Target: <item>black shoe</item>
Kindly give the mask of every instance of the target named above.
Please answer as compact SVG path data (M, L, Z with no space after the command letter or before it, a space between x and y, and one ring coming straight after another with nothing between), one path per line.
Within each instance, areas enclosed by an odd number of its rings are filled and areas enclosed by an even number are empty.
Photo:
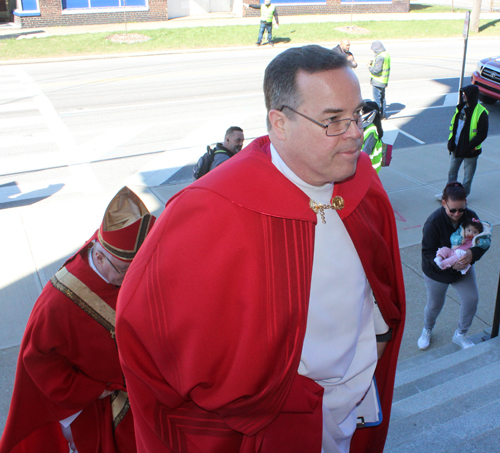
M262 44L260 42L256 42L256 45L259 46Z

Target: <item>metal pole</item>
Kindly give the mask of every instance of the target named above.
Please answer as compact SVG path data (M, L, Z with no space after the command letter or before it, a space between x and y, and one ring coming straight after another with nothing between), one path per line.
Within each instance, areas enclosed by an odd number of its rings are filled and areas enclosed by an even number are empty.
M460 92L463 86L463 80L464 76L466 59L467 47L469 31L470 11L467 11L465 20L464 25L463 35L464 39L464 50L462 66L460 81L459 91L458 96L458 100L457 104L460 104L461 100Z
M499 276L499 281L497 289L497 294L495 308L492 326L491 338L493 338L497 337L499 332L500 314L500 274Z

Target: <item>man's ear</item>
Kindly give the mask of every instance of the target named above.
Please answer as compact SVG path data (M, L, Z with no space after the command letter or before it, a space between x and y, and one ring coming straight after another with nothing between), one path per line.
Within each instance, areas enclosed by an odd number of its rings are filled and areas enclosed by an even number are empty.
M269 119L274 133L277 138L281 141L286 141L286 130L285 126L288 119L283 112L278 110L273 109L269 111Z
M101 267L102 266L104 259L103 254L100 250L96 250L95 255L96 262L94 263L97 267L98 263Z

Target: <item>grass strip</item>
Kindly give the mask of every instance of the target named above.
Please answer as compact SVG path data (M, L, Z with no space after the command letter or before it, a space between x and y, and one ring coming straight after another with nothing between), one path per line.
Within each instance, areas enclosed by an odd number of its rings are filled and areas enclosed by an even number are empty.
M143 52L157 52L176 50L246 46L254 45L258 31L258 23L254 25L238 26L222 26L170 29L140 30L140 24L128 24L129 33L139 33L152 38L146 42L130 43L115 43L107 39L110 33L93 33L26 39L0 39L0 60L17 60L39 58L98 55L104 55ZM397 39L433 39L462 37L464 20L415 20L413 21L363 21L352 23L356 27L365 29L368 33L345 33L341 28L350 26L351 22L310 23L281 25L273 34L274 41L279 47L280 43L295 45L311 43L338 42L342 38L347 37L352 41L365 41ZM481 20L479 32L470 36L491 37L500 37L500 20Z

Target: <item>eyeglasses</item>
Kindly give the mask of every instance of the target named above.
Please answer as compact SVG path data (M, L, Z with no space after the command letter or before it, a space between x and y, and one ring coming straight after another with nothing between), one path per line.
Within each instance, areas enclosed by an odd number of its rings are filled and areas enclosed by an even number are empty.
M354 119L345 119L332 121L325 125L305 115L286 105L283 105L279 111L283 111L283 109L287 108L297 114L305 118L321 127L325 129L327 136L336 136L344 134L349 129L351 122L355 122L356 126L360 129L363 129L373 122L375 115L374 111L361 115Z
M458 209L450 209L450 208L447 203L448 202L445 202L446 206L447 206L449 211L451 214L455 214L458 210L459 213L462 213L466 211L466 207Z
M127 272L128 268L124 270L119 270L110 260L105 254L101 252L101 253L108 262L118 274L125 274Z

